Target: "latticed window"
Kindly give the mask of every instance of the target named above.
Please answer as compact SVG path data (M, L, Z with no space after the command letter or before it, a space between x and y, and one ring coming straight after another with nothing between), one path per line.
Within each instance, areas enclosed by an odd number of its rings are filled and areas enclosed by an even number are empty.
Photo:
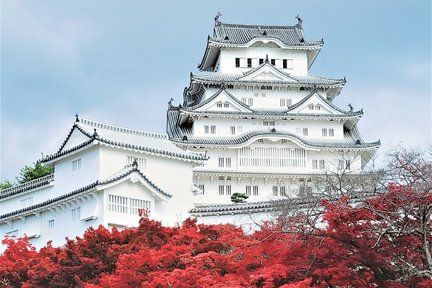
M224 190L225 186L223 185L219 185L219 195L224 195Z
M246 186L245 192L247 196L251 196L252 187L250 186Z
M330 137L334 137L334 130L335 129L331 128L329 130L329 135Z
M118 213L122 214L137 215L137 216L141 214L144 209L148 214L151 207L151 203L150 201L132 198L121 196L108 194L107 205L107 210L111 212Z
M268 147L244 147L240 149L240 160L239 165L249 167L274 167L297 168L301 168L306 167L306 153L304 149L300 148L290 148Z
M258 196L258 187L260 186L253 186L253 196Z
M137 165L140 170L145 170L147 165L147 160L145 158L139 157L128 155L126 157L126 162L128 165L133 163L135 160L137 163Z
M226 195L231 195L231 185L226 185L225 188Z

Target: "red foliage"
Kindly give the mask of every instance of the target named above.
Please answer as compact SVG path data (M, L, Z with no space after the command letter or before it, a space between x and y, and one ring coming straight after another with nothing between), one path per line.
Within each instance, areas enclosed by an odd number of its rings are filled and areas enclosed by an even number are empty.
M421 195L397 186L390 186L388 194L368 200L362 205L352 207L345 198L337 202L323 202L326 211L323 218L326 224L322 228L306 233L301 230L289 231L281 229L278 223L270 223L252 235L245 235L241 229L230 225L197 225L196 220L187 219L181 227L164 227L158 222L142 218L138 229L114 230L110 231L102 227L88 230L83 237L68 241L64 247L56 248L49 245L38 251L31 247L26 239L6 239L2 242L9 246L0 257L0 286L15 287L37 287L44 286L69 287L280 287L432 287L432 280L427 275L428 268L424 249L424 240L419 233L408 233L431 223L427 221L422 223L416 220L423 206L428 205L432 202L430 195ZM408 273L401 263L408 263L424 274ZM395 227L407 227L412 230L393 233ZM297 221L300 228L302 217L294 217L289 221ZM431 235L427 235L429 243Z

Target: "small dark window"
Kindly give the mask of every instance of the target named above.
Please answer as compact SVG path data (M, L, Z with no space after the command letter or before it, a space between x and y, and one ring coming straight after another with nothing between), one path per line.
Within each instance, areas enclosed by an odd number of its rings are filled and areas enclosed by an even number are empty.
M263 64L264 63L264 59L262 58L260 58L259 61L259 65Z
M247 58L247 67L252 67L252 59L251 58Z
M274 65L275 65L275 59L271 59L271 64Z
M286 69L287 67L287 59L283 59L283 68Z
M240 67L240 58L235 58L235 65L236 67Z

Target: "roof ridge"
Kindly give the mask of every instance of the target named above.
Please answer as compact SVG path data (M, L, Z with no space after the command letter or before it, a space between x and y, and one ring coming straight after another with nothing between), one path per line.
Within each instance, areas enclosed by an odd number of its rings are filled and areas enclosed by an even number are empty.
M258 24L242 24L228 23L220 22L220 24L215 27L219 27L226 26L232 27L251 28L256 28L261 27L261 28L280 29L301 29L303 28L299 28L296 23L296 25L278 25Z
M138 135L141 136L146 136L155 138L168 139L168 135L164 133L160 133L150 132L139 130L127 128L115 125L109 124L104 123L88 119L83 118L79 118L78 123L80 123L91 126L95 128L107 129L108 130L117 131L125 133Z

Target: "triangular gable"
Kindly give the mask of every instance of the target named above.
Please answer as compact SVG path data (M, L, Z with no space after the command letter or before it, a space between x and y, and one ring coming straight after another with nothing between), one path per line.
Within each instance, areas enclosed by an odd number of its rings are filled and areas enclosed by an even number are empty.
M314 91L302 100L294 105L287 111L288 113L309 114L333 114L337 115L346 114L346 112L336 107L331 103L325 99L315 91Z
M286 74L282 72L277 69L272 65L266 62L266 63L262 64L255 69L252 70L244 74L245 75L241 77L237 80L242 81L281 81L288 82L297 83L297 81Z
M61 152L78 146L86 142L93 137L90 136L92 135L88 135L82 132L85 132L82 130L75 124L66 139L63 143L58 152Z
M214 95L205 101L201 104L196 106L194 110L197 111L207 111L222 112L220 113L227 112L242 112L249 113L254 112L247 105L241 102L237 99L231 94L224 89L221 89ZM195 107L190 107L193 108Z
M104 181L98 186L98 190L103 190L117 186L128 181L137 184L139 184L147 189L144 190L151 196L160 201L166 202L173 196L163 191L159 188L139 171L137 168L132 170L119 177L113 177Z

